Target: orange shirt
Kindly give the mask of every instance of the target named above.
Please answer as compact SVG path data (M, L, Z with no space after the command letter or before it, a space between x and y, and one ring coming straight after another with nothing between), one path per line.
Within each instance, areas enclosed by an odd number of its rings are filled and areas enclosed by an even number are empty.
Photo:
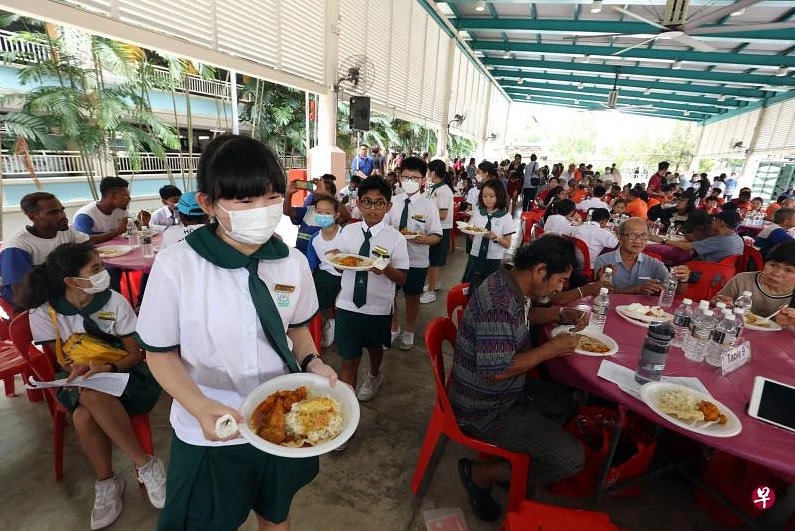
M782 207L781 206L778 202L773 202L767 207L766 212L767 217L771 217L775 211Z
M571 199L576 203L580 203L587 195L587 190L583 189L577 188L572 195Z
M631 217L638 217L642 219L647 220L648 205L638 197L627 203L626 208L626 213Z
M660 199L655 197L652 197L648 200L647 207L650 208L657 205L661 203Z

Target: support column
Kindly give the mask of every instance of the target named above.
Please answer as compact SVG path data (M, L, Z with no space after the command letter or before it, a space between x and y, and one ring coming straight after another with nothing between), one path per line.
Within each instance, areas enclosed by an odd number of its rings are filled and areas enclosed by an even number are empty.
M345 185L347 175L346 168L346 157L344 152L336 146L337 122L337 96L333 87L336 82L339 48L340 16L340 0L326 0L325 50L325 80L326 92L318 95L317 104L317 122L318 126L317 145L308 150L307 155L308 178L314 178L327 173L335 175L338 190Z
M492 85L490 82L487 86L485 97L483 101L486 103L483 105L484 110L481 128L478 136L478 140L480 145L479 154L481 160L485 159L487 137L489 134L488 128L489 122L489 115L492 90Z
M229 70L229 77L230 81L229 85L232 117L232 134L237 135L239 134L239 118L238 105L237 78L237 74L235 70Z
M765 118L768 109L767 105L763 105L760 111L754 130L750 144L745 154L745 158L737 177L738 183L738 189L744 186L751 186L753 180L754 174L758 168L760 162L755 158L757 144L761 131L763 122ZM753 168L753 173L750 169Z
M454 56L455 45L456 43L455 39L448 37L447 62L447 70L445 73L443 94L446 96L442 106L442 116L439 124L440 130L437 146L436 158L447 159L447 148L449 131L450 109L450 105L452 89L452 83Z

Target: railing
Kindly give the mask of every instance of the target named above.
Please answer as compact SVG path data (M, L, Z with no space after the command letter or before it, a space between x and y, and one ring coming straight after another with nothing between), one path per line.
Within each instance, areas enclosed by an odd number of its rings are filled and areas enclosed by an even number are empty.
M197 76L190 75L180 79L173 78L170 72L167 68L154 66L152 71L153 75L153 80L159 88L167 89L173 85L175 90L184 92L186 91L194 94L229 99L229 83L222 81L205 79Z
M3 30L0 30L0 53L5 63L22 63L29 64L48 60L50 56L49 44L43 42L26 39L20 35Z

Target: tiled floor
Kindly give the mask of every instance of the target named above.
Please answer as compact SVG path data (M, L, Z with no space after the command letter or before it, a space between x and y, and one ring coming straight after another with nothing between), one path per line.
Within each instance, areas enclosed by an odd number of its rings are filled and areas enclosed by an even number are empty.
M498 530L498 524L482 524L471 514L456 468L457 459L472 453L453 443L447 445L422 497L414 497L408 487L434 399L434 384L420 334L412 351L389 350L384 363L385 382L377 399L362 406L362 421L346 450L321 457L321 475L299 494L293 505L292 524L293 530L424 530L423 512L436 507L462 507L471 531ZM0 398L0 528L7 530L86 530L93 501L93 474L71 427L66 429L65 478L56 484L52 473L51 423L44 404L32 404L22 395L12 399ZM721 528L694 506L692 489L679 478L669 476L645 486L641 497L607 499L600 505L621 527L631 530L709 530ZM153 530L158 514L135 484L131 461L116 453L116 472L127 481L124 513L110 530ZM150 416L157 454L167 459L169 444L168 410L170 399L164 396ZM442 277L442 288L457 283L464 264L463 249L458 248ZM421 326L431 318L445 313L443 295L435 303L421 307ZM571 505L579 502L542 493L538 498L542 501ZM326 360L336 367L340 361L332 347L326 354ZM495 495L504 504L507 494L498 488ZM251 517L242 529L257 529Z

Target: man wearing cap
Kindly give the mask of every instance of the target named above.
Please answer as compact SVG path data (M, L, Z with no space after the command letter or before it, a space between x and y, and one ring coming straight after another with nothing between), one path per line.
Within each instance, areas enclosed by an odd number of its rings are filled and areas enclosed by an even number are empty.
M699 259L710 262L718 262L727 257L737 255L743 255L744 241L735 231L740 222L740 216L736 210L731 208L726 208L719 213L711 216L710 231L705 233L703 238L695 236L692 241L665 241L670 246L686 250L693 250ZM689 220L685 230L691 229L691 234L697 230L698 220Z
M196 192L187 192L181 195L176 207L179 220L178 224L168 227L164 232L160 249L163 249L185 239L193 231L205 225L208 221L208 217L200 207L196 200Z

